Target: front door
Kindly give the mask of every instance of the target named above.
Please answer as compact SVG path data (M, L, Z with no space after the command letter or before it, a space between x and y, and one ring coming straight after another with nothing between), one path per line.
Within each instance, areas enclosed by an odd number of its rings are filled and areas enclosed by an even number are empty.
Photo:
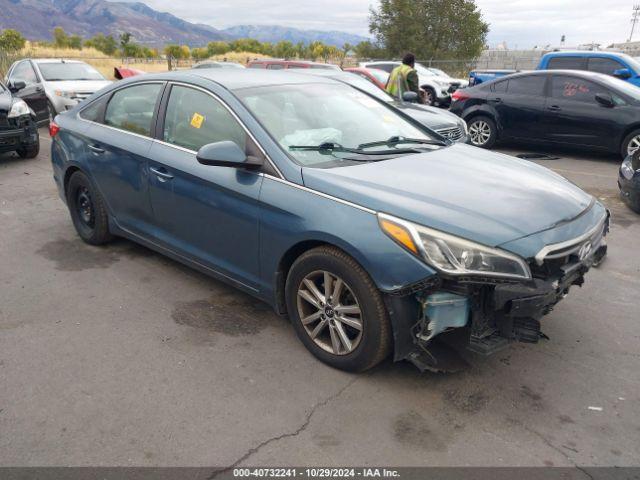
M8 78L8 86L14 91L14 95L24 100L34 112L38 122L43 122L48 121L47 97L41 82L29 60L23 60L16 65L11 71ZM12 88L15 83L20 81L25 83L25 88L16 91Z
M152 143L151 135L155 128L156 111L163 83L146 83L117 90L110 98L106 107L103 120L92 125L87 133L87 150L92 163L91 170L94 180L108 203L109 209L119 226L132 233L148 236L154 228L154 220L148 196L148 156Z
M258 251L259 239L259 195L263 178L260 173L235 168L201 165L196 158L196 150L207 144L225 140L234 141L249 154L261 155L243 128L220 100L202 90L181 85L172 85L166 105L166 113L161 131L161 142L154 142L150 152L149 173L150 197L158 228L156 238L173 250L186 256L251 289L257 289L259 273Z
M546 138L554 142L590 146L613 148L618 135L619 111L615 108L610 108L602 105L594 98L598 94L612 95L615 101L616 96L602 85L576 76L559 74L552 76L550 94L547 101L544 124L546 128Z

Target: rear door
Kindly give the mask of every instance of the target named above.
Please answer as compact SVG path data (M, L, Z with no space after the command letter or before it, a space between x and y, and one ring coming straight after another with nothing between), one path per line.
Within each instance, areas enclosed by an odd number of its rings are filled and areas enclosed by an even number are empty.
M598 103L595 98L596 94L606 94L623 103L622 99L604 86L577 76L556 74L552 76L544 122L546 129L546 138L551 141L562 143L613 148L618 135L618 119L619 111L615 108L608 108Z
M23 60L14 66L8 77L8 82L11 86L16 82L21 81L25 83L26 87L13 94L24 100L31 108L34 112L38 122L43 122L48 120L47 98L40 79L32 65L30 60Z
M158 128L159 138L151 149L149 167L150 197L158 228L156 237L172 250L186 256L251 289L257 289L259 274L258 256L259 198L263 177L259 172L227 167L201 165L196 158L197 151L206 144L227 140L235 142L249 155L264 156L225 103L206 90L182 84L173 84L163 105L164 121Z
M512 77L495 85L496 89L487 96L487 101L496 110L501 137L535 140L542 139L542 119L544 112L546 80L546 75L529 75Z
M88 141L86 147L91 157L91 170L93 178L104 197L112 214L120 227L132 233L146 237L150 236L154 229L154 219L148 197L148 154L152 144L152 133L155 129L156 114L164 82L144 82L121 88L105 98L106 105L87 133Z

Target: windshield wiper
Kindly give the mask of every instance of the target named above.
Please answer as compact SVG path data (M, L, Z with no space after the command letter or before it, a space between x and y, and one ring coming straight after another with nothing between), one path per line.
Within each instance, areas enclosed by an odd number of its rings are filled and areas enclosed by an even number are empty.
M331 154L334 152L352 153L370 156L375 155L384 155L408 153L418 153L418 151L414 149L402 149L384 150L372 152L365 152L360 148L353 148L345 147L337 143L331 142L325 142L318 145L292 145L288 147L290 150L311 151L317 151L322 154Z
M393 145L408 143L413 144L423 144L443 146L447 146L448 143L438 140L421 139L413 138L408 138L397 136L393 136L388 139L382 141L370 142L361 144L357 147L360 149L378 146Z

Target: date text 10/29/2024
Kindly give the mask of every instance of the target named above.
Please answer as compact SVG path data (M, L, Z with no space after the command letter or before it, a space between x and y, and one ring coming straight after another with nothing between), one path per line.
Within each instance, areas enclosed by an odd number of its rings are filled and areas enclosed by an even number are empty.
M306 468L237 468L233 470L233 477L238 478L246 477L273 478L400 478L398 470L383 468L312 468L304 467Z

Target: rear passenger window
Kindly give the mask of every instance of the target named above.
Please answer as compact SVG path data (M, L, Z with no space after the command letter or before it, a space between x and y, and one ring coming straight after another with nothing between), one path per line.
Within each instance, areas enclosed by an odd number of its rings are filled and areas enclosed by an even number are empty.
M620 69L625 68L622 64L615 60L608 58L589 58L588 63L588 70L609 75L613 75L614 71Z
M271 69L276 70L284 69L284 65L280 64L268 64L267 67L267 69Z
M105 124L111 126L142 135L151 136L151 131L153 123L153 116L159 92L162 87L162 84L143 84L129 87L116 91L111 98L107 106L105 114Z
M491 85L491 91L497 93L503 93L507 92L508 82L510 81L506 80L504 81L496 82Z
M228 140L235 142L241 149L246 150L246 133L237 121L221 103L211 96L201 91L191 88L173 85L166 112L163 137L164 141L179 146L196 151L206 144Z
M580 57L570 57L554 57L549 60L547 68L550 69L562 69L581 70L585 69L586 62L586 58Z
M515 94L537 96L542 96L544 93L544 88L546 77L542 75L533 75L521 77L510 78L508 82L507 92L510 94Z

